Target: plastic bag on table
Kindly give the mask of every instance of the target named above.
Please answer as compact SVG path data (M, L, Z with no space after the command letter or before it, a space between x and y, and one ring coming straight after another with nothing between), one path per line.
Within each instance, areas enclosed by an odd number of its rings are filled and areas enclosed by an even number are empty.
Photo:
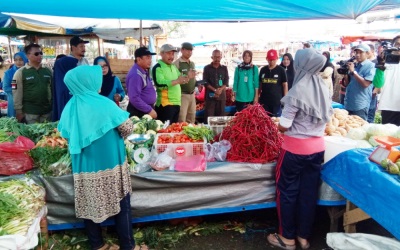
M11 175L22 174L32 169L33 167L33 161L31 157L26 153L35 146L34 142L29 139L25 137L20 136L13 142L5 142L0 144L0 175Z
M172 155L173 148L167 147L165 151L159 154L156 153L156 150L152 150L152 153L148 162L149 165L155 170L159 171L168 169L172 166L174 165L175 161L170 155Z
M217 161L225 161L227 156L227 152L231 149L231 144L230 142L226 140L223 140L219 142L214 142L213 144L207 143L205 147L206 154L206 158L208 162Z
M35 143L31 140L28 138L22 136L18 136L15 140L14 142L6 142L0 143L0 151L15 153L20 152L25 152L30 150L35 147Z
M180 172L201 172L205 171L207 165L206 160L205 154L203 152L202 154L189 156L178 156L176 159L174 170Z

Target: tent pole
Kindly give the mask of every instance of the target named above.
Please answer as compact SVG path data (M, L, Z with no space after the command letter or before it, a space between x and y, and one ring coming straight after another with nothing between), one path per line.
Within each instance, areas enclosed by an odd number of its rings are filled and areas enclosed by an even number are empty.
M98 47L98 56L101 56L100 41L100 39L97 35Z
M140 41L139 39L140 43L140 47L144 46L143 45L143 40L142 42L143 36L142 21L141 19L140 22L140 29L139 27L140 31L139 29L140 33Z
M11 46L11 41L10 36L7 36L8 40L9 54L9 59L11 63L15 63L13 61L14 59L12 55L13 55L12 49Z

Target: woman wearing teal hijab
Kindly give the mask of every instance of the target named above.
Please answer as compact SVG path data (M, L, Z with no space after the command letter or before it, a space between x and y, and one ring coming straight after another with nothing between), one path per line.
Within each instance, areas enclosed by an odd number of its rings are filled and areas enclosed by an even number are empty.
M14 55L14 65L12 65L6 72L5 70L3 81L3 89L7 95L8 106L7 115L9 117L15 117L14 101L12 92L12 88L11 83L14 75L17 70L25 65L28 61L28 60L25 53L23 52L19 52Z
M129 113L122 110L109 99L99 94L102 83L102 71L100 66L80 66L66 73L64 80L72 96L62 113L58 128L62 136L68 140L72 163L75 193L75 205L76 217L84 219L85 227L92 249L109 249L108 245L104 243L101 233L100 223L113 216L115 220L121 250L132 250L135 246L131 221L130 196L131 184L127 166L124 138L131 133L133 125L129 118Z

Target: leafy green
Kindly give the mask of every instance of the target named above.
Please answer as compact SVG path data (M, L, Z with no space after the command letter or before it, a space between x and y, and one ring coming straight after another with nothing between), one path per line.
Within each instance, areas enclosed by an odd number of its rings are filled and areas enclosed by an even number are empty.
M201 140L205 137L207 140L208 141L212 140L214 135L213 131L208 128L204 126L195 126L197 127L189 126L184 126L183 129L183 133L195 140Z
M68 153L68 149L66 148L54 147L45 146L47 147L37 147L29 151L30 156L31 156L34 161L34 165L39 168L44 176L52 176L53 172L50 168L49 168L51 164L55 163L61 159L64 155Z
M19 208L20 201L17 200L13 195L5 193L0 193L0 236L10 234L5 230L2 228L17 217L23 215L24 211Z

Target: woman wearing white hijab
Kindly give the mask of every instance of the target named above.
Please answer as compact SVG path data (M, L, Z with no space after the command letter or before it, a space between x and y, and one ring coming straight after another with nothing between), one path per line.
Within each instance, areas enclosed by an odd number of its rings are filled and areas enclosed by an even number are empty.
M329 121L332 111L329 91L319 74L326 61L326 57L312 49L303 49L296 53L294 64L296 73L292 87L286 96L280 100L284 107L280 121L279 130L284 133L284 140L276 168L277 207L279 220L279 234L270 234L267 238L270 244L283 249L294 250L296 246L295 240L297 239L302 249L308 249L310 245L308 240L311 235L317 199L319 178L325 150L324 137L325 124Z

